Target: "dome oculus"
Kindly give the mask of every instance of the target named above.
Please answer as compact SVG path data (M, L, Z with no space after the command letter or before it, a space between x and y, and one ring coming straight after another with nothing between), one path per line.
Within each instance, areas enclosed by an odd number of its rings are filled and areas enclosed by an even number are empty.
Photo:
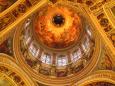
M78 40L80 34L81 24L81 20L78 14L76 13L71 9L71 11L68 7L64 7L55 5L54 6L50 6L44 11L40 13L43 13L39 15L38 13L37 18L35 18L36 21L34 25L35 25L35 32L38 39L41 43L51 48L55 48L57 49L64 48L68 47L73 44Z

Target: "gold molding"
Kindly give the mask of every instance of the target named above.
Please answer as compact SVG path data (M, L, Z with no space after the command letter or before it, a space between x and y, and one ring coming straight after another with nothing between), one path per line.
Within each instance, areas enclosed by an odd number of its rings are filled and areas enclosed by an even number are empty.
M24 82L26 86L35 86L35 83L32 79L30 75L29 75L20 68L18 64L16 64L14 59L11 58L14 58L5 54L0 53L0 66L5 67L12 71L13 72L14 72L19 76L20 76L22 81ZM10 74L9 72L8 74Z
M94 82L101 82L99 81L109 82L113 84L115 84L115 72L107 70L100 70L93 73L93 74L85 78L80 81L79 81L75 84L72 86L84 86L88 84L90 84Z
M41 0L41 1L32 7L24 14L20 17L18 18L12 23L3 30L0 32L0 44L7 39L12 31L13 30L14 30L16 25L17 25L30 15L34 12L38 10L42 5L43 7L43 5L48 3L48 0ZM18 5L21 3L16 4Z

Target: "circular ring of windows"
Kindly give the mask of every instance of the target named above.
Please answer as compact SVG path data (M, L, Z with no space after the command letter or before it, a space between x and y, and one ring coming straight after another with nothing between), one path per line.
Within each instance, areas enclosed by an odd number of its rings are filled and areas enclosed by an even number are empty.
M82 26L82 30L80 34L81 34L79 40L73 45L68 48L57 49L53 49L49 47L43 46L45 45L40 44L40 42L36 40L36 37L34 33L34 28L33 26L35 14L34 14L25 20L20 29L21 29L20 33L21 33L20 43L21 53L24 58L23 58L26 63L37 73L41 73L45 75L51 75L59 77L63 77L80 71L87 66L89 62L91 62L92 57L94 54L96 45L96 41L95 36L92 25L89 22L84 14L76 8L75 11L77 10L79 12L76 12L80 15ZM41 11L40 11L36 13L40 15L41 13ZM69 7L71 7L72 6L67 6ZM73 6L72 9L74 9ZM63 5L65 4L61 4ZM56 23L58 23L57 21ZM68 5L65 5L66 6ZM69 72L70 71L72 72Z

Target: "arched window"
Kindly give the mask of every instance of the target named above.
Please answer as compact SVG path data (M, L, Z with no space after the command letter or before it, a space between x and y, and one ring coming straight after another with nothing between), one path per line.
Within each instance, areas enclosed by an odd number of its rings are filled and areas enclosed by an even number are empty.
M26 45L28 45L31 41L31 37L28 37L26 40Z
M86 31L89 36L91 37L92 35L91 30L89 25L86 26Z
M29 25L30 25L31 21L32 20L28 19L27 20L25 23L24 29L25 28L26 30Z
M30 45L29 50L33 56L37 57L37 54L38 50L36 48L33 44L33 41Z
M42 62L47 64L51 64L51 55L49 54L44 53L43 55L42 53L41 60Z
M36 56L34 57L38 57L40 50L41 49L37 49L36 54Z
M59 66L63 66L67 65L68 60L67 62L67 56L63 55L61 55L57 57L57 65Z
M31 41L32 37L30 35L28 29L26 33L25 31L24 37L24 41L27 46Z
M82 53L80 47L77 51L76 49L72 54L72 60L75 61L79 60L82 56Z
M90 42L88 37L86 37L84 43L83 42L82 47L85 53L86 52L89 50L90 46Z
M90 30L88 29L87 28L87 32L90 37L92 36L92 34Z

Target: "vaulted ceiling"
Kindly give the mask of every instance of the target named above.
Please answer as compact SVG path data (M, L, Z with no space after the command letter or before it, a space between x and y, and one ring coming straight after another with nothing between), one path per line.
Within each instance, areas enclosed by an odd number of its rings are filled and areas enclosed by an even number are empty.
M0 0L0 86L115 86L115 14L115 0Z

